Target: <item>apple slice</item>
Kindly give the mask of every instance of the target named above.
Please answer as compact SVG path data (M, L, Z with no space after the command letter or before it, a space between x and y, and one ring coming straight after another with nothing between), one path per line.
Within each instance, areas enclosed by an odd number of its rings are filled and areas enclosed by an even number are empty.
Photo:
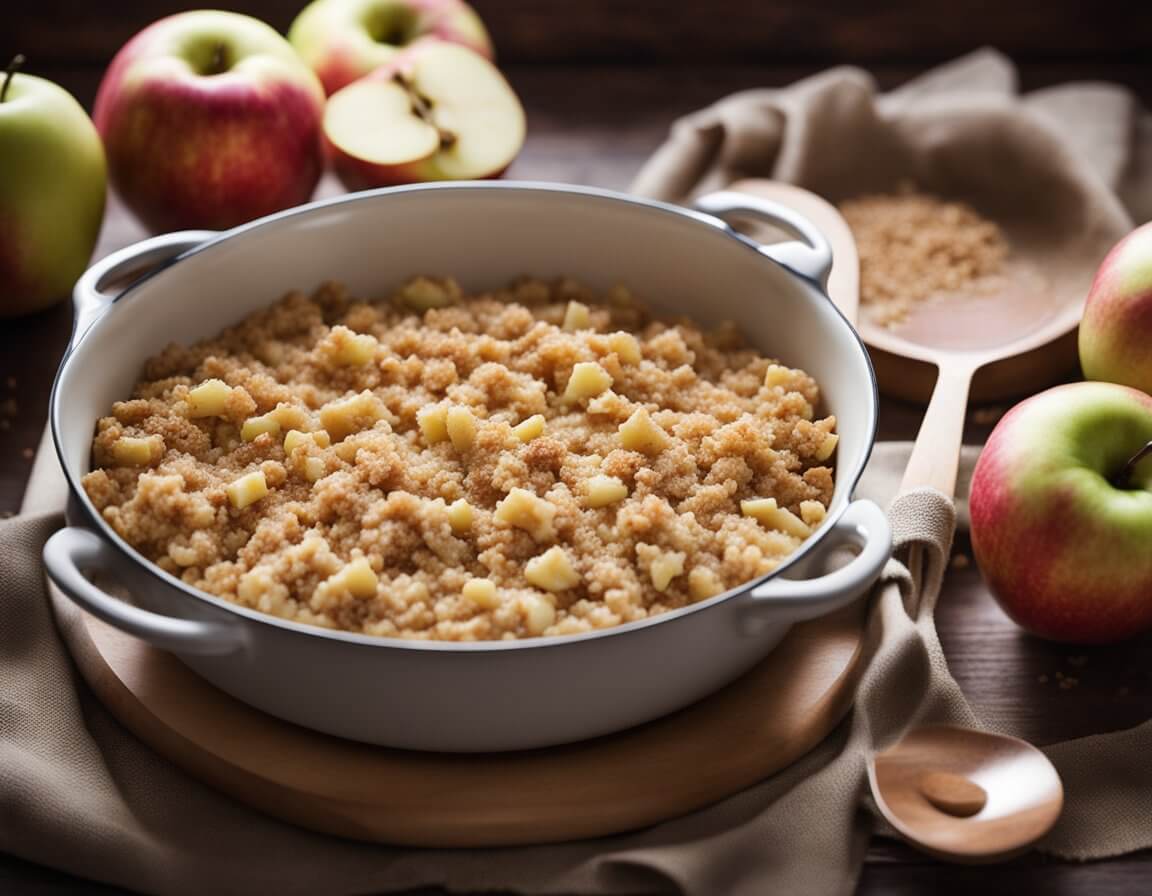
M377 70L332 95L325 111L324 130L336 173L350 190L423 181L489 178L503 173L524 143L525 125L523 108L509 84L489 61L463 46L427 40L411 47Z

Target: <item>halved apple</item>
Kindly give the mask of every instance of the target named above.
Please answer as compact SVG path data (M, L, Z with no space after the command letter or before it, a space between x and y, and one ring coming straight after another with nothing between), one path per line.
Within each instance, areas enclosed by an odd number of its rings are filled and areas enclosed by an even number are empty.
M425 181L491 178L500 175L514 159L524 143L525 123L523 108L508 82L487 59L459 45L427 40L404 51L380 68L336 92L328 100L324 120L324 131L335 171L349 190Z

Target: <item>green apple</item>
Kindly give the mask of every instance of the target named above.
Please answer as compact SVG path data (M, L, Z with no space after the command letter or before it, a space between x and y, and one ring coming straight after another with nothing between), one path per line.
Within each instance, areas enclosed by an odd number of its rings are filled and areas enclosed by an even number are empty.
M346 187L352 190L424 181L497 177L508 167L523 145L525 134L525 115L516 94L491 62L460 45L429 41L414 45L371 74L342 89L329 98L324 119L324 132L334 169Z
M387 63L400 49L429 38L460 44L490 59L494 53L486 29L473 9L461 0L314 0L296 19L289 31L289 39L303 58L318 75L329 95Z
M319 81L282 36L261 21L231 12L203 10L177 14L157 21L133 37L117 54L100 84L93 117L107 149L111 182L127 206L153 231L193 228L225 229L309 200L323 170L323 146L320 131L324 97Z
M1130 385L1152 395L1152 222L1138 228L1119 243L1104 260L1091 287L1079 332L1080 359L1086 378Z
M82 107L68 92L46 80L14 71L22 61L19 56L0 78L0 317L15 316L44 308L67 296L91 258L102 224L106 190L105 159L98 133Z
M1018 624L1039 636L1061 641L1097 644L1119 640L1152 628L1152 397L1135 389L1110 383L1086 382L1056 387L1022 402L1002 418L982 452L974 472L970 498L972 544L978 564L998 602Z

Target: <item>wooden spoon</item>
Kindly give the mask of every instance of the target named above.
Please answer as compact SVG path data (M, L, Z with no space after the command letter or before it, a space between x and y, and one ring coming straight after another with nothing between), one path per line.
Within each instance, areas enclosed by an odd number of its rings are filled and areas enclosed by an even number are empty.
M872 794L883 817L910 843L942 859L970 862L1005 859L1027 849L1054 826L1063 805L1063 789L1057 770L1040 750L1016 738L952 726L923 726L908 732L898 744L873 758L868 768ZM927 484L951 496L954 492L969 388L974 372L983 365L1023 352L1045 376L1060 368L1062 354L1044 348L1074 329L1079 321L1081 300L1066 300L1053 309L1051 297L1024 293L1009 298L1004 319L993 325L987 318L987 305L974 307L969 303L937 304L897 334L852 316L858 304L859 263L853 235L836 208L818 196L791 185L759 180L741 182L734 188L786 204L809 217L829 238L835 258L828 292L871 347L936 364L940 372L901 487L901 493ZM914 551L909 563L918 577L921 558Z
M1063 786L1050 760L1034 746L1015 738L953 726L923 726L908 733L898 745L878 755L869 766L870 785L877 807L892 827L915 845L938 858L972 863L1004 860L1025 851L1051 829L1060 815L1063 803Z

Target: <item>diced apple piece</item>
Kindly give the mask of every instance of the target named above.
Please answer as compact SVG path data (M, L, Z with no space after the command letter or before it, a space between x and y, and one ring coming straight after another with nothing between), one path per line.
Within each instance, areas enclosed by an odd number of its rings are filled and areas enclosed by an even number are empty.
M546 598L540 595L529 594L521 597L521 608L525 618L525 626L529 633L537 636L542 634L555 622L556 612L554 605Z
M437 279L424 276L418 276L404 284L399 291L398 296L401 302L413 310L422 311L449 306L459 301L463 293L457 281L451 278Z
M153 453L154 439L148 438L121 436L111 446L112 457L117 464L128 466L144 466L150 464L153 459Z
M784 387L790 383L793 377L793 371L786 367L776 364L771 364L766 371L764 381L765 386L771 388L779 386Z
M264 473L259 469L240 477L229 484L225 490L232 505L237 509L243 509L264 497L269 493Z
M231 388L221 380L212 378L189 390L187 397L190 418L199 418L223 415L228 401L231 395Z
M417 414L417 422L426 443L430 445L448 440L447 421L448 408L442 405L434 405L420 410Z
M448 436L454 448L458 451L465 451L471 448L477 433L477 422L474 414L469 408L460 406L450 408L447 412L445 423Z
M462 498L453 502L448 508L448 518L450 526L454 534L459 535L467 533L471 528L474 518L474 510L466 499Z
M632 334L622 331L610 335L608 341L609 349L617 355L621 363L628 364L639 364L642 358L641 351L638 340Z
M320 420L324 429L338 442L355 432L370 428L379 420L386 416L386 409L381 401L371 391L365 390L348 398L331 402L320 409Z
M250 442L266 432L277 436L281 430L279 422L270 415L270 413L259 417L252 417L245 421L241 428L241 437L243 441Z
M336 364L346 366L360 366L368 363L373 360L377 348L379 344L371 334L358 334L344 326L336 326L331 330L329 346L329 355Z
M591 328L591 323L588 305L575 301L569 301L566 307L562 325L563 330L570 332Z
M580 582L580 577L574 568L567 552L559 546L554 546L542 554L529 560L525 568L525 577L532 584L544 590L555 592L574 587Z
M465 583L461 592L463 597L483 609L494 609L499 606L500 600L496 586L491 580L484 578L472 578Z
M714 572L706 567L696 567L688 574L688 590L692 599L698 601L706 599L724 591L724 584Z
M683 573L686 556L684 552L663 551L652 560L649 569L649 574L654 588L659 592L665 592L673 579Z
M310 442L321 448L328 448L331 444L331 439L326 430L318 430L314 432L304 432L297 430L289 430L284 439L284 450L286 454L290 454L297 448Z
M555 537L553 522L556 511L555 506L526 489L514 487L497 506L494 515L495 520L527 531L538 542L548 541Z
M836 449L839 439L839 435L834 433L829 433L824 438L820 447L816 453L815 459L822 462L830 458Z
M618 429L621 440L621 446L626 450L650 454L657 454L664 450L670 442L670 437L651 417L646 408L638 408Z
M309 457L304 460L304 474L306 479L311 482L315 482L324 477L326 470L326 466L322 458L318 457Z
M580 362L574 365L563 396L564 401L573 402L589 399L601 394L612 385L613 380L610 374L596 362Z
M827 511L825 507L820 501L812 500L801 501L799 506L801 519L810 527L815 528L825 519Z
M587 481L587 495L584 502L587 507L596 508L607 506L620 501L628 496L628 487L618 478L605 475L594 475Z
M513 432L520 441L525 443L529 442L543 434L546 423L545 419L543 415L538 414L529 417L513 428Z
M265 416L278 423L282 430L298 430L302 432L308 430L310 423L310 418L307 412L300 408L289 404L280 404Z
M327 580L328 587L340 590L346 590L354 597L360 599L367 599L375 596L378 585L378 578L369 561L362 556L351 561Z
M805 538L811 534L811 529L803 520L785 508L779 507L775 498L761 498L741 501L741 510L744 515L751 517L769 528L777 530L798 538Z

